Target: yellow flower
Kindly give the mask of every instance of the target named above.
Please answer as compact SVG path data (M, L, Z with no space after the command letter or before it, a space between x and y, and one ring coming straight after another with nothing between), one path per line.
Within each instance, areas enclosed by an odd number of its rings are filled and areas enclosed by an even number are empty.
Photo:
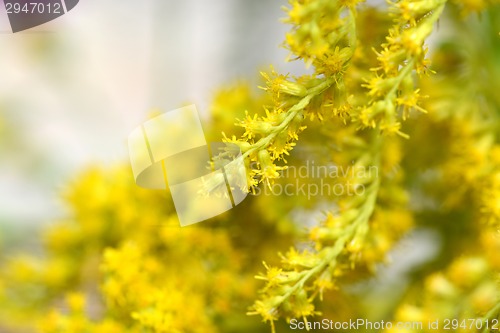
M82 313L85 309L85 297L82 293L76 292L72 292L74 293L69 293L66 297L66 301L71 311L75 313Z

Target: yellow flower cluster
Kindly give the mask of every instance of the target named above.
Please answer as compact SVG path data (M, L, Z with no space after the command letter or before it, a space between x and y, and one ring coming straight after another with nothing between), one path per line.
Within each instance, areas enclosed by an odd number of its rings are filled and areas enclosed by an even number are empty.
M42 333L83 332L219 332L224 325L229 325L226 331L230 331L234 315L244 316L245 309L256 291L256 284L252 275L244 272L256 266L242 260L249 247L257 245L261 256L276 241L280 241L280 234L269 227L266 232L275 240L263 238L255 224L249 227L246 233L254 233L261 242L246 244L245 235L230 237L225 228L199 227L180 229L173 206L165 194L137 188L128 168L120 167L104 172L95 168L82 175L67 190L64 196L72 213L71 219L55 225L46 232L47 253L45 259L23 256L13 259L1 268L2 283L0 295L3 305L2 314L37 327ZM260 217L263 222L269 224L265 217ZM254 320L249 326L258 324Z
M456 332L485 332L494 331L500 317L500 295L498 291L498 274L492 274L498 271L498 267L493 267L487 259L480 255L475 256L471 255L458 258L449 265L444 271L431 274L425 280L422 287L411 291L408 298L415 299L418 293L418 303L408 302L403 302L395 312L394 322L413 322L422 323L424 327L428 327L429 323L438 322L437 332L444 332L451 329ZM489 248L492 244L485 243L483 250L490 251L498 251L500 243L497 238L494 248ZM420 328L406 328L403 332L422 332ZM392 325L395 327L385 332L401 332L402 330L395 329L396 325Z
M430 116L417 120L411 136L417 141L425 139L440 143L417 155L411 160L409 170L425 170L416 175L415 182L420 184L428 202L419 207L420 214L430 214L427 219L443 238L441 253L431 269L427 272L423 284L412 285L404 300L394 313L394 321L416 321L425 323L439 320L441 331L446 331L443 325L447 319L456 319L448 327L457 332L489 332L500 318L499 258L500 244L498 206L500 202L498 179L500 149L498 134L498 102L488 91L500 86L498 80L490 76L494 73L495 64L486 62L479 81L474 70L478 60L498 45L486 43L479 50L476 45L467 44L468 58L461 57L462 49L450 48L446 41L436 51L437 61L456 61L448 63L446 75L428 78L423 81L423 90L432 96L426 104ZM470 38L474 34L482 35L484 41L497 38L495 33L469 19L467 32L457 30L462 38ZM403 332L417 332L417 329L408 329ZM484 25L492 24L489 18ZM462 87L458 93L456 86Z
M246 158L246 165L248 173L248 185L250 191L262 181L270 187L279 176L285 166L277 166L277 162L282 161L286 162L285 158L293 148L300 132L307 128L303 124L305 118L318 118L322 120L325 116L344 115L350 108L347 98L343 76L353 55L356 44L355 17L355 9L356 1L348 2L333 2L324 0L316 1L290 1L291 8L287 9L288 17L285 21L293 25L292 31L287 34L285 44L296 57L315 67L315 75L291 79L287 75L277 74L272 67L270 73L261 73L266 82L264 89L270 96L271 104L265 108L265 115L260 116L256 113L251 115L247 113L237 124L245 130L240 140L235 136L227 137L224 133L224 141L238 145ZM329 12L328 16L324 16L323 12Z
M319 225L311 229L310 238L314 243L314 248L300 251L293 249L282 256L281 267L265 264L266 272L256 277L266 283L260 299L256 301L249 314L258 314L274 328L274 322L283 317L289 320L299 318L307 322L307 318L321 314L315 301L318 296L322 300L324 292L338 287L342 282L363 275L363 268L375 273L377 263L384 261L389 250L414 224L414 218L408 207L408 194L401 186L405 180L399 168L403 149L394 138L384 139L373 133L369 135L362 131L356 131L356 127L377 129L383 132L396 133L408 139L408 135L400 132L401 124L398 118L407 119L411 109L427 112L418 104L422 98L420 90L415 87L413 71L420 75L429 72L424 41L430 34L444 9L445 1L401 1L390 5L397 23L391 29L381 52L377 53L378 67L371 68L374 73L367 83L369 102L365 105L365 99L358 96L355 76L348 84L353 101L359 100L361 106L350 113L353 125L344 125L332 120L322 126L322 130L327 131L329 142L336 142L332 158L340 168L352 161L357 161L355 165L375 165L383 170L379 178L347 179L367 187L365 195L354 198L332 198L338 207L338 213L331 214ZM487 178L490 185L476 184L475 188L485 192L479 211L496 219L498 196L492 193L497 189L496 183ZM462 176L469 171L490 177L496 175L488 162L489 169L479 168L477 161L473 160L467 165L457 165L457 159L450 156L449 161ZM471 152L463 147L473 145L478 147L487 159L491 145L484 146L484 141L467 136L468 144L457 142L452 145L460 148L460 156L472 159ZM365 73L359 67L364 62L355 55L355 70L346 73L353 75ZM477 182L483 180L482 176L469 179ZM475 103L475 97L469 97L469 103ZM450 179L451 173L447 172L445 179ZM357 155L348 151L362 152ZM459 128L455 131L464 134ZM449 196L457 195L450 191ZM333 130L339 135L332 135ZM419 142L426 142L422 137Z
M286 162L285 157L293 148L300 132L305 129L303 122L305 117L304 112L311 100L321 94L335 82L331 79L314 80L313 86L309 87L298 82L289 81L286 77L277 75L272 71L271 76L263 74L267 81L266 90L271 93L274 105L272 111L265 110L266 114L262 116L245 114L245 118L236 124L245 129L242 139L237 139L235 135L229 138L224 135L224 141L229 143L236 144L240 149L245 159L248 172L248 185L250 189L264 181L269 187L280 175L279 171L284 169L283 165L278 167L275 163L281 160ZM250 168L252 163L257 163L257 168Z
M377 128L389 134L398 134L407 138L408 136L401 131L400 117L407 119L410 110L414 109L426 113L424 109L418 105L422 97L419 90L415 88L413 73L414 68L419 75L428 73L429 60L424 59L428 49L424 46L425 39L430 35L444 8L446 0L427 0L423 1L399 1L391 4L391 9L395 18L396 23L390 30L385 42L381 46L382 50L377 52L378 66L371 69L373 73L364 86L369 90L368 95L372 98L368 104L359 107L354 117L362 127Z
M348 161L357 160L355 166L372 171L362 174L353 174L337 180L344 186L363 186L365 190L362 195L331 198L339 208L335 212L327 214L326 219L309 231L309 238L315 246L301 251L293 248L281 257L281 266L265 264L266 271L256 277L266 282L265 286L261 291L261 298L255 302L249 313L258 314L274 328L274 322L283 317L288 320L300 318L305 321L310 317L322 314L314 300L318 299L323 300L323 295L339 287L344 280L353 281L376 271L376 265L385 260L388 252L393 246L413 225L413 216L407 209L408 197L401 185L403 178L394 176L394 169L401 161L401 145L394 141L380 142L376 144L367 144L368 140L381 140L381 138L365 137L358 135L345 142L337 154L349 156ZM341 132L342 137L348 139L346 132ZM350 166L339 163L339 167L344 168Z
M293 30L286 34L285 46L291 51L290 57L296 57L304 60L307 66L313 65L318 73L333 76L344 72L349 61L352 56L356 44L355 23L355 8L358 1L306 1L290 0L291 8L285 8L289 16L283 21L293 25ZM349 15L342 15L347 11Z

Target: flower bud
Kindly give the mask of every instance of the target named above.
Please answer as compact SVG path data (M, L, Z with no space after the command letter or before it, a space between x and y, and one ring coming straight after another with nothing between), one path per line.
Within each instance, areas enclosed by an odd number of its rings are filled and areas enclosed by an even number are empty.
M302 97L306 95L307 94L307 90L305 86L296 82L286 81L282 81L279 86L279 91L286 94L294 96Z
M256 133L264 135L271 133L273 129L273 125L265 121L254 121L250 123L249 123L247 127L247 129L251 131L252 133Z

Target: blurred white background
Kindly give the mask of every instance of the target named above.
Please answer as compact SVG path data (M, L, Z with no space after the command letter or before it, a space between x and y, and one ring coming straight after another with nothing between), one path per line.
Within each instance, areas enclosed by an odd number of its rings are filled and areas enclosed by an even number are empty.
M278 22L284 16L281 7L286 1L202 0L176 1L162 0L121 1L114 0L81 0L77 7L59 19L31 30L15 34L10 33L4 6L0 10L0 227L6 229L17 228L32 229L65 213L58 201L58 193L65 183L88 165L108 165L128 161L126 142L129 133L147 118L153 107L167 112L186 102L195 103L201 112L205 111L215 90L222 85L244 78L257 79L259 69L265 68L271 63L282 72L300 73L304 71L301 63L284 63L287 51L279 47L289 26Z

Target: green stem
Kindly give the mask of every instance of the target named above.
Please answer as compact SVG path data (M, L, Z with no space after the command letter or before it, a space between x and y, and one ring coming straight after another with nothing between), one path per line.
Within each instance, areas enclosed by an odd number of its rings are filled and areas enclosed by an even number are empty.
M482 320L486 325L487 326L483 329L482 333L486 333L488 332L490 328L489 325L489 321L495 318L494 317L494 316L499 314L500 312L500 302L494 307L484 316Z
M250 147L242 156L244 158L248 157L253 153L260 150L267 148L271 144L275 137L287 128L291 122L297 115L301 111L309 104L312 98L320 94L331 86L335 82L335 78L328 78L320 84L308 90L307 95L301 99L298 103L294 105L288 110L286 118L279 125L275 127L272 133L265 137L261 139Z
M391 89L387 94L385 98L387 100L391 100L396 96L394 96L397 90L400 86L405 77L413 70L414 63L414 59L411 59L400 72L397 77L395 83Z
M358 228L367 223L375 208L378 191L380 187L380 178L376 178L370 185L367 192L366 197L361 207L359 215L346 228L342 234L333 245L324 249L325 256L323 258L316 266L308 270L306 274L297 282L292 287L283 297L280 302L280 304L293 295L298 290L304 287L305 284L314 276L323 272L329 267L334 267L337 261L337 258L345 248L346 243L355 235ZM368 156L371 156L371 160L378 166L380 165L382 138L378 136L374 139L374 144L371 150L367 152Z
M333 267L336 263L338 257L344 249L347 242L355 235L358 228L365 223L367 223L374 210L380 182L377 178L373 184L371 185L366 199L360 214L356 218L346 229L341 237L337 239L337 240L333 246L324 249L326 254L320 263L314 267L308 270L308 272L284 295L280 303L282 303L294 294L297 290L302 289L307 282L314 276L323 272L329 267Z

